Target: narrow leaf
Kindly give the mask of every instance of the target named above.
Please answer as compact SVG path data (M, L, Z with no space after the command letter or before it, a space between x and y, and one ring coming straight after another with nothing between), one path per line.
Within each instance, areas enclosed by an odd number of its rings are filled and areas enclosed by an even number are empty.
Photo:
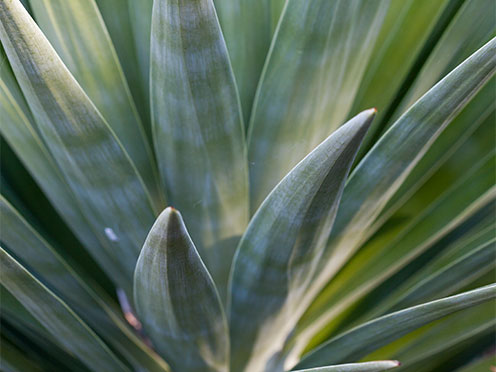
M238 87L245 120L248 122L255 93L265 59L268 52L272 36L271 3L275 1L266 1L248 2L241 0L214 0L215 4L228 49Z
M370 56L390 1L338 0L334 1L322 0L310 1L288 0L272 45L257 92L249 127L250 200L253 213L276 184L302 159L345 121L361 78Z
M236 246L218 250L218 242L243 234L248 221L248 187L246 153L242 120L237 92L226 48L218 22L212 0L156 0L153 9L151 45L151 75L152 113L154 140L162 178L169 194L171 203L181 210L200 252L216 283L222 284L228 280L218 276L230 262Z
M354 363L315 368L295 371L296 372L379 372L391 369L400 366L400 363L397 361L388 361L379 361L359 363Z
M91 369L106 371L124 371L128 370L115 356L110 350L86 324L63 302L40 282L36 279L11 256L0 248L0 260L2 271L1 282L45 327L54 337L64 349L76 356Z
M182 371L228 371L229 343L226 318L215 286L186 230L180 213L170 206L158 217L145 242L136 266L134 285L134 293L137 312L156 348L169 362L173 370Z
M311 294L306 293L332 227L343 188L352 162L363 137L376 112L372 109L362 113L348 122L321 144L292 170L269 195L253 218L239 245L231 275L230 325L232 348L232 369L237 370L266 370L270 359L278 352L307 305Z
M471 98L491 77L496 70L496 37L475 53L429 91L399 119L372 149L354 170L346 186L334 228L322 261L320 277L315 282L316 287L328 281L356 250L371 234L371 226L386 204L433 142Z
M69 72L34 22L18 0L9 0L0 2L0 37L20 85L45 141L76 197L80 208L100 240L104 242L118 259L120 269L128 279L121 286L130 290L135 263L139 252L139 248L154 217L151 201L144 185L129 157L108 125Z
M105 119L121 142L135 164L147 186L151 190L158 208L162 207L163 201L160 197L157 182L158 180L150 147L146 139L144 130L112 42L99 10L94 0L75 1L57 0L38 0L31 4L37 23L66 66Z
M476 305L492 299L496 298L496 283L457 295L430 302L387 315L364 324L334 338L303 358L297 368L308 368L323 364L330 364L359 359L374 350L426 324L450 314Z

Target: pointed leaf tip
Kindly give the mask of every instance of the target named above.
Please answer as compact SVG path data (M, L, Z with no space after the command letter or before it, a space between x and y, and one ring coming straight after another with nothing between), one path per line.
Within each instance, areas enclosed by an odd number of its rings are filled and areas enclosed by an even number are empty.
M136 308L144 327L157 349L168 361L174 370L200 371L227 371L229 347L227 323L216 288L188 233L180 212L172 207L168 207L160 214L149 233L142 250L136 266L134 282L134 291Z

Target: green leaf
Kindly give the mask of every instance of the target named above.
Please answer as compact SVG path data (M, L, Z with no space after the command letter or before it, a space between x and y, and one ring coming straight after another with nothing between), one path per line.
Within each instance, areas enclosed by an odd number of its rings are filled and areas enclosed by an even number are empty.
M2 269L1 283L41 322L65 350L75 355L91 369L107 371L124 371L128 370L92 330L61 300L52 292L36 279L10 255L0 248L0 261Z
M217 273L225 271L225 266L230 264L236 246L217 250L219 242L242 234L248 222L248 178L243 126L238 96L226 48L211 0L157 0L153 9L151 47L151 82L153 131L156 151L162 177L170 198L170 203L181 210L203 259L219 286L227 280Z
M7 340L2 337L0 343L2 346L0 349L0 353L1 361L0 366L4 372L41 372L44 370L39 366L37 365L35 361L31 360L25 353L17 348L11 343Z
M496 283L457 295L430 302L387 315L359 326L330 340L314 351L305 356L297 366L299 368L308 368L323 364L330 364L344 362L350 360L355 360L388 343L430 322L450 314L476 305L492 299L496 298Z
M158 179L151 150L146 138L145 133L120 64L115 50L98 8L94 0L77 1L55 0L38 0L31 4L37 23L64 63L110 126L132 159L153 196L158 209L164 206L163 196L157 185Z
M70 187L77 198L79 207L95 233L117 259L119 268L127 280L118 284L130 291L133 272L139 249L154 218L154 213L148 193L132 162L111 129L66 68L37 26L24 9L18 0L11 0L0 3L0 37L20 85L47 145Z
M138 314L143 322L144 328L153 341L156 348L168 361L175 371L227 371L229 362L229 343L227 323L217 291L211 278L186 230L180 212L169 207L158 217L145 242L136 266L134 285L134 295Z
M3 229L1 230L0 239L9 249L43 279L44 283L57 292L61 299L74 309L90 326L100 330L104 339L124 356L135 368L150 371L169 371L166 363L144 344L144 342L133 333L120 315L120 311L112 300L108 299L100 287L91 279L75 271L72 266L60 256L48 242L44 240L32 226L0 195L0 208ZM11 312L19 313L15 308ZM1 302L6 302L4 297Z
M489 41L496 30L495 16L491 9L496 11L493 0L471 0L464 3L450 23L448 27L430 54L415 80L401 103L395 109L395 116L399 116L403 112L417 100L437 82L476 50ZM477 22L477 28L473 23L476 18Z
M360 114L341 127L295 167L268 196L253 218L239 245L231 274L230 324L232 348L232 369L237 370L267 370L269 361L279 350L313 296L307 291L331 230L346 178L361 141L375 114L375 110L371 109Z
M14 150L56 210L63 218L77 237L107 274L116 283L122 282L124 278L115 265L115 259L103 248L103 244L98 240L84 216L79 210L77 202L64 177L46 146L36 125L34 119L7 61L0 64L0 116L4 118L0 123L0 132Z
M249 147L251 213L253 213L277 183L305 156L345 121L361 78L371 54L384 17L390 1L338 0L334 1L322 0L308 1L288 0L270 50L258 88L249 127L248 143Z
M233 68L236 79L245 120L248 122L257 86L272 38L271 1L264 1L248 2L241 0L214 0L215 4Z
M385 117L401 91L402 86L407 82L408 78L414 78L418 72L419 64L424 64L426 56L422 52L426 49L432 48L431 39L436 39L440 36L438 26L443 19L443 14L450 11L452 7L456 7L462 0L405 0L401 1L392 1L388 10L368 64L362 78L349 115L352 115L374 105L378 109L379 115L365 139L363 148L359 153L359 160L365 154L369 144L381 125Z
M337 365L326 367L321 367L309 369L294 371L297 372L379 372L387 370L398 367L401 364L397 361L376 361L374 362L356 363Z
M370 227L388 202L414 167L439 135L466 104L491 77L496 70L496 37L475 53L435 86L404 114L398 120L380 140L354 170L345 188L333 231L323 258L319 277L315 284L317 286L327 282L364 242L374 232Z
M399 231L395 232L392 238L385 241L379 240L362 248L333 279L328 286L319 296L319 305L306 314L293 338L298 346L291 346L293 354L299 354L312 337L318 332L322 332L326 324L332 321L360 299L396 273L477 212L495 200L496 190L491 172L494 162L494 154L474 166L472 170L459 182L455 184ZM331 330L327 329L324 334L328 335Z

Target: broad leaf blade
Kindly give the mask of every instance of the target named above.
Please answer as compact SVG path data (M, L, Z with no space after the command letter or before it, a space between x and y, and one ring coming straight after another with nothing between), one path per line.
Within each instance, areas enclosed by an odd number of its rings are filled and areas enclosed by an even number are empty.
M389 1L338 0L334 1L321 0L311 1L289 0L274 38L257 92L249 127L250 200L253 213L276 184L305 156L345 121L362 74L372 52L375 40L388 7Z
M53 49L19 1L0 2L1 25L0 34L2 42L27 101L39 125L40 130L53 156L76 197L80 208L97 236L116 256L127 282L119 283L125 288L130 289L135 263L139 252L139 248L154 217L151 201L143 183L130 159L113 132L58 57Z
M74 354L91 369L110 371L129 371L126 367L120 362L110 350L98 337L70 308L33 276L7 253L0 247L0 259L2 270L1 283L39 320L54 337L64 349Z
M38 0L31 4L37 23L66 66L108 123L132 159L154 198L157 208L163 207L163 196L157 186L158 179L152 154L139 116L134 103L115 50L98 8L94 0L77 1L55 0Z
M173 369L179 371L228 371L229 345L227 323L217 291L213 282L185 228L182 218L179 212L169 206L158 218L147 237L136 266L134 289L136 308L146 330L158 351L167 359Z
M279 351L311 297L306 293L332 227L343 187L356 152L367 129L375 114L375 110L367 110L348 122L321 144L292 170L269 195L253 218L239 245L231 275L230 325L232 348L232 369L237 370L261 370L270 369L269 362Z
M242 120L237 92L225 45L213 6L212 0L157 0L153 9L151 45L151 82L153 131L156 151L162 177L172 204L181 210L204 261L222 292L227 278L221 278L219 274L229 265L235 248L219 249L219 242L242 234L248 222L248 187L246 153Z
M450 314L496 298L496 283L457 295L430 302L387 315L364 324L334 338L303 358L297 368L308 368L323 364L339 363L350 360L355 360L384 345L430 322Z
M387 370L398 367L401 364L397 361L391 361L381 361L358 363L353 363L347 364L337 365L326 367L319 367L310 369L298 370L294 372L379 372Z

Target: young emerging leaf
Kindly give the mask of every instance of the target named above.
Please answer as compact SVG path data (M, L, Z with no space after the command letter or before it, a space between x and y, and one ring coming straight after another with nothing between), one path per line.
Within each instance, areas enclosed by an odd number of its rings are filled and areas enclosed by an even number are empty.
M156 348L166 359L174 371L223 372L228 371L229 357L229 344L227 323L217 291L213 282L185 228L181 215L177 210L170 207L163 211L154 224L145 242L136 266L134 285L134 292L136 308L145 330L151 338Z
M371 109L360 114L341 127L297 165L276 187L269 195L253 218L239 245L231 275L230 327L232 346L232 368L237 371L257 371L277 369L268 365L275 362L274 356L280 349L311 297L307 290L329 236L349 169L363 137L375 114L375 110Z

